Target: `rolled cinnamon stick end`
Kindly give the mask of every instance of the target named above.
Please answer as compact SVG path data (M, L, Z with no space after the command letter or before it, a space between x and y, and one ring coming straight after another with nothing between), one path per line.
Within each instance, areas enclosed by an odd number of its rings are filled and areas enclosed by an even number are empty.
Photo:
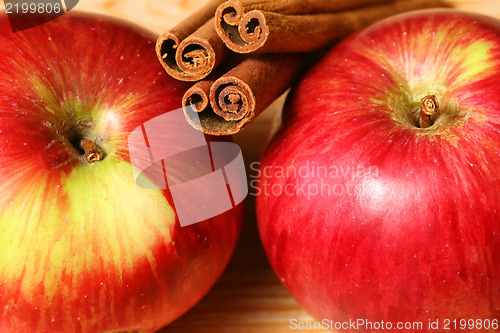
M252 10L246 12L239 0L230 0L220 5L216 12L215 24L217 33L229 49L238 53L306 52L322 48L335 42L370 24L389 16L413 10L437 7L448 7L440 0L402 0L380 5L367 6L356 9L339 12L334 12L304 15L286 15L270 11Z
M186 119L190 125L197 129L201 131L202 127L201 120L207 118L205 112L202 116L202 112L204 112L208 109L210 105L209 96L210 92L210 88L214 81L212 80L204 80L196 83L190 88L186 91L183 97L182 101L183 109Z
M226 57L228 53L227 49L216 33L214 25L214 14L217 7L222 1L220 0L213 0L198 12L184 20L178 25L158 38L156 44L156 52L159 60L168 74L176 79L184 81L197 81L202 79L209 75L215 67L219 65Z
M269 33L269 26L266 21L266 18L263 11L257 10L251 10L247 13L241 2L237 1L227 1L219 6L215 14L215 29L220 38L229 49L238 53L251 53L261 48L266 44Z
M186 117L192 126L207 134L221 136L236 134L244 128L287 89L301 72L303 68L303 57L298 55L282 54L270 54L247 58L224 75L212 83L208 81L200 81L187 91L183 99L183 107ZM207 95L210 105L206 105ZM210 85L210 89L207 93L207 85ZM206 108L201 109L202 105Z

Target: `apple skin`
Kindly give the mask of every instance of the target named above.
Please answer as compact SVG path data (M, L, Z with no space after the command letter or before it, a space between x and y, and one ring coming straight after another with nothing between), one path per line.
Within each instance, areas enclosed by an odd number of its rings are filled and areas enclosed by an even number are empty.
M263 153L258 173L257 214L261 238L269 259L277 275L298 302L316 318L339 321L360 319L391 322L422 321L424 330L405 330L409 332L437 332L442 330L445 319L499 319L500 312L500 22L492 18L448 9L433 9L394 16L377 23L339 43L293 87L285 106L281 125ZM422 97L435 94L440 104L440 111L432 127L418 129L414 120ZM428 330L428 319L440 321L440 330ZM369 328L361 327L355 332L372 332Z
M135 26L109 18L72 12L40 26L13 34L5 14L0 17L0 173L1 178L0 215L0 333L63 332L152 332L166 325L188 310L208 292L223 271L234 249L241 228L242 205L209 220L181 228L168 189L145 189L135 185L127 143L128 134L145 122L180 106L182 95L189 85L167 77L154 52L155 36ZM102 161L87 164L72 143L80 135L96 142L106 155ZM229 140L206 137L208 141Z

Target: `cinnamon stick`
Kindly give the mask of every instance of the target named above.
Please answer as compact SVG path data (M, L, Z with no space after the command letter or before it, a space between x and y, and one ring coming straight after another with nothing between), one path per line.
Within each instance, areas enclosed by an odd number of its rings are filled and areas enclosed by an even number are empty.
M229 51L217 35L214 25L214 13L223 0L212 0L204 7L194 14L190 16L173 28L159 37L156 44L156 52L159 60L168 74L176 79L186 81L197 81L204 78L227 57Z
M229 0L218 7L215 21L217 33L230 50L240 53L304 52L315 50L330 44L366 26L386 17L411 10L445 6L441 0L400 0L386 4L361 7L357 9L335 12L301 15L287 15L273 11L257 10L253 9L248 12L244 11L251 8L250 3L253 1ZM294 12L293 6L279 6L283 1L270 1L286 12ZM377 0L356 0L351 3L358 4L372 2ZM258 3L261 8L267 8L261 0L257 0L252 3ZM338 1L342 5L347 6L348 1ZM321 4L337 1L316 1ZM300 2L299 0L289 2ZM273 6L269 4L269 8Z
M191 126L201 131L207 127L211 127L210 123L218 122L217 116L213 112L210 107L209 94L210 96L210 89L215 80L206 79L196 83L190 88L185 93L182 100L183 109L186 119Z
M187 120L196 128L207 134L222 136L235 134L247 125L288 88L303 69L303 58L296 54L267 54L247 58L221 77L214 81L210 80L200 81L187 91L183 99L183 107Z
M277 1L261 0L229 0L220 5L221 10L232 7L242 14L252 10L268 11L283 14L305 14L331 12L355 8L370 5L393 2L395 0L310 0L306 1L302 0L281 0Z

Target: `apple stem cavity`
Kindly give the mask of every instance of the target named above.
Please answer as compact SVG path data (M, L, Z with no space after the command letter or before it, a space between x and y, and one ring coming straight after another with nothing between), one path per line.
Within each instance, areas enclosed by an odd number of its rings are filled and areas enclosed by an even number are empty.
M103 151L100 148L97 144L87 139L82 139L80 142L80 147L84 150L86 161L90 163L100 161L103 159L104 155Z
M432 124L432 117L438 113L439 109L439 103L435 95L429 95L421 99L420 112L420 128L429 128Z

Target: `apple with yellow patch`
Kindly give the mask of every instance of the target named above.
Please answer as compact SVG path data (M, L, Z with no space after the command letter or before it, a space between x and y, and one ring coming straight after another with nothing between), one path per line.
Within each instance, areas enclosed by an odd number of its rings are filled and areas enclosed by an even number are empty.
M169 78L158 62L154 48L156 36L130 24L97 16L69 13L45 24L16 33L12 32L5 14L0 19L0 170L1 181L0 210L0 333L60 332L152 332L171 322L192 307L212 286L223 271L234 249L241 226L242 205L209 220L184 227L180 226L169 189L145 189L136 185L127 141L130 133L152 119L180 107L182 95L189 85ZM164 145L175 145L174 139Z

